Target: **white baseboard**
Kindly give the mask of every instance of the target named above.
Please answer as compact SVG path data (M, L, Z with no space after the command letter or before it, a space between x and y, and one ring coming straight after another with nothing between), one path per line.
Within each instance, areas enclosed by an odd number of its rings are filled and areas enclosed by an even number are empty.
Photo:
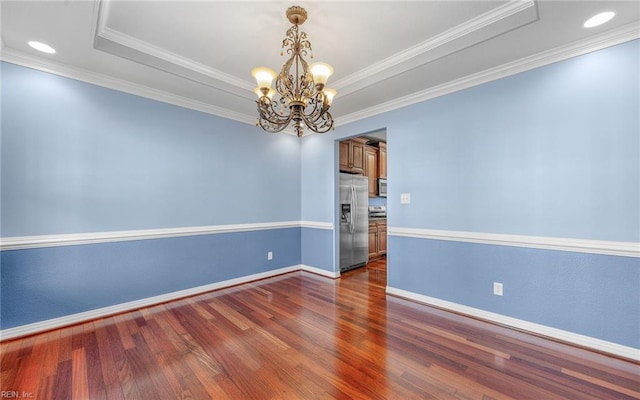
M332 279L336 279L340 277L340 272L326 270L306 265L301 265L301 270L316 274L327 277Z
M0 341L13 339L84 322L109 316L182 298L225 288L278 275L300 270L302 265L297 265L227 280L206 285L133 301L61 317L6 329L0 331Z
M526 321L479 309L419 294L392 287L387 287L385 291L389 294L463 314L530 332L595 350L619 356L636 361L640 361L640 349L634 348L574 333Z

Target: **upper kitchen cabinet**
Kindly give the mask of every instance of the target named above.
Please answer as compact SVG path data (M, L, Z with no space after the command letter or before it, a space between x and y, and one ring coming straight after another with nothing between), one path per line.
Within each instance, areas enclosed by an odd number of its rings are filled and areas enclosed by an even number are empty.
M386 142L364 137L358 137L339 142L339 150L340 172L363 175L369 177L369 197L376 197L380 195L378 192L378 182L379 178L387 179L387 146Z
M376 197L378 193L378 186L379 154L378 156L379 149L375 147L369 146L365 146L365 174L368 178L368 189L369 197Z
M342 172L365 175L365 147L368 139L363 138L355 138L345 141L341 141L339 145L340 170Z
M384 142L379 142L378 163L378 177L387 179L387 144Z

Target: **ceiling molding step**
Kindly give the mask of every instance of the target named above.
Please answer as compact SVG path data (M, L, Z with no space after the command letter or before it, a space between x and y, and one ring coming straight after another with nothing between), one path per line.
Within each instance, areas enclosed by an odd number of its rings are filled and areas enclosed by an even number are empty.
M228 74L195 61L181 56L133 37L114 30L110 28L106 27L96 35L101 38L155 58L160 59L169 63L195 72L206 76L218 81L221 81L244 90L252 92L254 86L247 81ZM105 42L101 41L94 45L94 48L112 53L110 49L106 50L102 48L104 46L96 47L97 44L102 44ZM156 66L143 63L152 67Z
M190 59L108 27L107 22L111 1L100 1L100 11L96 15L94 38L94 48L116 56L120 57L194 81L216 89L224 91L242 98L253 100L254 96L253 91L254 87L252 83Z
M61 63L57 63L10 49L4 49L0 55L0 60L22 66L103 87L186 108L229 119L248 124L255 125L255 116L232 111L228 109L197 101L160 90L133 83L120 79L74 67Z
M390 111L428 100L478 85L503 78L533 69L623 43L640 38L640 23L634 22L597 36L575 42L530 56L483 71L422 91L405 96L340 117L336 118L336 126L343 125Z
M424 64L446 56L465 47L469 47L487 38L483 36L494 36L524 25L538 19L537 5L534 0L514 0L493 9L452 28L434 37L408 48L372 65L334 82L333 86L344 96L371 84L380 82L390 77L406 71L418 65ZM515 20L509 25L502 27L495 26L496 32L479 33L483 29L493 26L500 22L507 23L506 19L522 13L523 21ZM455 44L463 38L468 39L466 43ZM471 38L472 33L477 35ZM430 57L428 53L433 53Z
M528 23L538 18L535 0L512 0L464 23L454 27L435 37L411 47L373 65L335 82L333 86L344 96L354 92L369 84L379 82L418 66L446 56L463 48L469 47L489 37L495 36ZM121 57L231 93L240 97L253 100L253 84L249 82L192 60L108 27L108 16L112 1L100 1L100 10L96 14L94 41L94 48ZM522 18L511 21L506 19L522 14Z

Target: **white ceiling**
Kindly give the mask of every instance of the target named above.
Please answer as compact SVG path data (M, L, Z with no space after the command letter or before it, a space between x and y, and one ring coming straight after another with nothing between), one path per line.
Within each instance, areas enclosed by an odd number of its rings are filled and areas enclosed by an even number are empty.
M293 3L307 8L309 18L300 28L310 36L315 60L329 62L336 69L328 84L339 91L331 110L338 125L467 87L640 37L640 3L636 1L556 1L549 0L483 1L454 1L246 1L11 1L1 0L2 60L23 65L253 124L257 118L250 69L263 64L279 71L285 59L280 56L280 45L290 24L285 17L285 10ZM581 25L590 16L605 10L616 11L617 17L601 27L586 29ZM26 45L30 39L45 42L58 50L53 56L37 52Z

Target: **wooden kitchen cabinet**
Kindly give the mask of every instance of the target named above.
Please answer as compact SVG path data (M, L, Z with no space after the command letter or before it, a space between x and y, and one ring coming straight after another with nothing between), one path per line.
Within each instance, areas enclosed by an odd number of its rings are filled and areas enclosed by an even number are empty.
M369 180L368 185L368 193L369 197L376 197L379 195L378 190L378 178L387 178L387 151L386 142L374 142L373 145L367 145L368 139L361 137L350 139L339 142L339 158L340 172L343 172L367 176Z
M381 219L377 220L369 220L369 260L379 258L387 254L387 224L386 219Z
M378 222L378 229L377 227L378 235L378 253L381 257L382 256L386 255L387 251L387 225L386 220L385 218L384 222Z
M346 140L348 141L343 141L339 142L339 158L340 162L339 164L341 172L347 172L350 168L351 163L352 165L351 157L352 157L350 141Z
M387 144L384 142L380 142L379 144L378 163L378 177L381 178L387 178Z
M377 230L377 226L375 222L369 221L369 232L368 247L369 245L368 256L369 260L376 259L378 256L378 247Z
M370 146L365 146L365 174L368 178L368 193L369 197L376 197L378 193L377 182L378 184L378 148Z
M355 174L365 175L365 150L367 139L365 138L355 138L345 141L341 141L339 145L340 171Z

